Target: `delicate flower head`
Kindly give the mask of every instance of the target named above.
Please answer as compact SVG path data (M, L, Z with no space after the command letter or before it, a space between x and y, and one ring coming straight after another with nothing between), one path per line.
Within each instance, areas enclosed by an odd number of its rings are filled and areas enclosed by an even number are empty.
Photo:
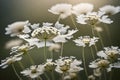
M59 52L60 48L61 50L61 45L59 44L54 44L49 47L49 51L52 51Z
M12 47L11 52L10 54L17 53L18 55L18 53L22 55L23 54L27 52L27 51L32 49L33 48L35 47L33 46L28 45L30 44L24 44L24 45Z
M71 58L67 57L61 57L60 59L56 60L56 64L57 66L55 70L56 72L61 73L66 73L66 72L70 73L74 72L72 73L76 72L80 72L79 71L84 69L79 66L82 62L76 59L73 58L75 57L69 57Z
M48 71L53 71L55 67L55 63L51 61L53 60L51 59L47 59L47 61L44 65L45 70Z
M8 57L5 59L1 61L0 67L4 68L3 69L7 67L11 64L17 61L19 61L23 58L19 55L20 54Z
M89 77L88 75L88 80L95 80L95 76L94 75L90 75Z
M102 7L101 6L100 11L104 12L109 15L113 15L119 13L120 11L120 6L114 7L116 6L109 5L107 5Z
M54 38L58 35L60 34L58 30L56 28L52 27L43 26L42 28L38 28L33 31L31 35L33 36L31 37L34 37L40 40L50 40Z
M28 28L30 27L25 26L29 24L29 22L27 21L17 21L19 22L15 22L7 26L9 27L5 28L6 32L5 34L10 34L11 37L16 36L20 34L29 32L32 31Z
M71 15L72 11L71 8L72 10L72 5L71 4L61 3L62 4L57 4L51 7L48 11L56 15L60 15L58 16L62 19L66 19L65 18Z
M108 59L113 62L117 61L120 54L120 49L117 47L112 46L110 47L105 47L104 50L98 52L97 55L100 57L105 58L103 59Z
M77 22L81 24L85 24L94 25L99 23L100 22L108 24L111 24L113 22L110 18L109 19L107 15L103 15L106 13L102 12L98 11L100 12L90 12L86 14L82 14L77 17Z
M85 14L92 11L94 7L93 4L87 3L79 3L81 4L74 5L73 8L73 14L77 15L77 16L81 14Z
M18 39L11 39L13 40L8 40L10 41L6 42L5 47L6 49L10 49L15 46L19 46L22 45L23 41L24 40Z
M73 40L76 44L77 46L81 46L85 47L87 43L88 45L89 43L89 46L95 45L95 44L98 40L99 38L96 37L90 38L90 36L81 36L79 37L78 38L78 39Z
M101 76L102 73L100 68L95 69L93 71L94 75L98 77Z
M98 32L102 32L103 30L103 28L101 27L94 27L94 30Z
M30 68L25 69L27 70L21 71L21 74L24 74L22 75L27 76L33 79L38 77L39 76L44 73L44 66L42 65L32 65L34 66L30 66Z
M89 67L91 68L100 69L107 69L108 72L112 70L111 69L110 62L108 60L102 59L98 59L90 63Z

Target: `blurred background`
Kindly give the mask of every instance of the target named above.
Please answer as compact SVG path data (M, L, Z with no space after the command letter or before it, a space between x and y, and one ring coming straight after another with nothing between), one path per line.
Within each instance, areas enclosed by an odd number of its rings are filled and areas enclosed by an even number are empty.
M7 25L12 23L16 21L24 21L29 20L31 24L35 23L39 23L42 24L42 22L48 22L55 23L58 17L58 16L52 14L48 12L48 9L52 6L58 3L70 3L74 5L74 4L81 3L85 2L94 4L95 8L95 11L99 9L99 7L101 7L108 4L116 6L120 6L120 0L0 0L0 60L5 59L9 54L10 50L6 50L5 47L6 42L14 38L9 37L9 35L5 35L5 27L7 27ZM111 38L112 45L115 46L119 46L120 48L120 13L117 14L112 16L111 15L111 19L115 22L109 25L105 25L108 26L110 33L110 38L108 38L106 31L102 25L100 26L102 26L104 30L101 34L105 47L110 46L109 39ZM64 46L64 50L63 55L73 56L77 56L78 59L81 58L80 50L78 46L77 48L73 42L69 43L66 43ZM0 67L0 80L18 80L15 74L10 66L9 67L3 70ZM31 51L33 58L36 62L36 64L39 64L42 60L43 59L42 56L43 56L41 51L43 50L41 49L35 49ZM74 35L77 37L81 35L92 35L89 33L91 33L89 28L85 28L85 27L79 24L77 24L78 28L80 25L80 32ZM113 73L113 75L112 80L120 80L120 71L119 69L115 69ZM61 23L65 23L63 24L68 25L74 28L72 23L69 17L68 18L61 21L59 22ZM26 68L30 66L30 63L27 62L27 59L23 61L23 62L26 67ZM89 61L89 49L85 52L88 53L87 57ZM18 72L20 71L19 67L20 66L16 64L17 69L18 67ZM98 45L99 49L97 50L101 50L101 49ZM40 62L38 61L39 59L40 61ZM55 55L57 55L56 53Z

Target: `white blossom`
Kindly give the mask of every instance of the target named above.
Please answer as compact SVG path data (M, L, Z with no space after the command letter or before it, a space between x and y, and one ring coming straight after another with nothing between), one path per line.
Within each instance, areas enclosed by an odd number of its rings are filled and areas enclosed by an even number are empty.
M39 76L44 73L44 66L42 65L34 65L30 66L31 67L26 69L26 70L21 71L21 74L24 74L22 75L27 76L33 79L38 77Z
M23 58L18 54L13 56L8 57L5 59L1 61L0 67L4 68L2 69L6 68L11 64L12 64L17 61L19 61Z
M113 21L109 18L108 18L107 14L106 16L104 12L99 12L101 11L97 12L89 12L86 14L82 14L78 16L77 17L77 23L84 24L94 25L100 23L101 22L102 23L111 24Z
M13 37L23 33L26 33L32 31L29 29L30 28L26 26L29 24L29 21L17 21L19 22L15 22L7 26L9 27L5 28L6 32L7 33L4 33L8 35L9 33L11 37Z
M90 46L95 45L95 44L98 40L100 38L96 37L90 38L90 36L82 36L78 37L78 39L73 40L76 44L78 46L82 46L85 47L88 43L89 45Z
M57 4L51 7L48 11L56 15L60 15L58 16L62 19L64 19L72 14L72 5L70 4L64 3L60 3L62 4Z
M120 11L120 6L115 7L115 6L110 5L106 5L102 7L101 6L100 11L104 12L109 15L113 15L119 13Z
M73 9L73 14L75 14L77 16L83 14L85 14L92 11L94 7L93 4L87 3L79 3L81 4L74 5L72 9Z

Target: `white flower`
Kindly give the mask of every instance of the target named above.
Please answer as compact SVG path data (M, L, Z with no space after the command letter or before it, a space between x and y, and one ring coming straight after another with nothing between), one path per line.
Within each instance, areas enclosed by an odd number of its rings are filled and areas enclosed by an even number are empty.
M120 11L120 6L114 7L116 6L109 5L107 5L102 7L101 6L100 11L104 12L109 15L113 15L119 13Z
M102 32L103 30L103 28L101 27L94 27L94 31L95 30L98 32Z
M104 59L96 59L95 61L91 62L89 66L90 68L101 69L106 69L108 72L111 71L111 67L112 68L109 61Z
M25 44L20 46L15 46L11 48L11 50L10 54L17 53L17 54L21 54L21 55L25 53L28 53L26 52L34 48L34 46L30 46L29 44Z
M88 75L88 80L95 80L95 76L94 75L90 75L89 77Z
M94 7L93 4L87 3L79 3L81 4L74 5L73 8L73 14L77 15L77 16L81 14L85 14L92 11Z
M54 44L50 46L48 50L51 51L59 52L60 48L61 50L61 45L59 44Z
M83 70L84 69L79 66L79 64L80 66L82 62L78 60L73 57L68 58L70 57L61 57L61 58L55 61L57 66L56 65L55 71L59 73L75 73L81 71L79 70Z
M48 71L53 71L55 67L55 63L51 60L53 59L47 59L47 61L44 65L45 70Z
M86 14L82 14L78 16L77 17L77 22L81 24L86 24L93 25L97 24L101 22L103 23L110 24L113 22L110 18L108 18L107 14L106 16L104 12L99 12L101 11L97 12L90 12Z
M11 64L17 61L19 61L23 58L19 55L20 54L8 57L5 59L1 61L0 67L4 68L3 69L7 67Z
M33 65L35 66L30 66L30 68L25 69L27 70L21 71L21 75L22 74L25 76L27 76L33 79L33 78L37 78L39 76L44 73L44 66L42 65Z
M5 34L10 34L11 37L16 36L23 33L27 33L31 31L28 26L27 28L28 23L29 25L29 21L17 21L19 22L15 22L7 26L9 27L5 28L6 32Z
M32 33L32 35L31 33L32 37L34 37L40 40L44 40L42 41L47 40L51 40L55 37L60 34L58 30L57 29L53 27L43 26L43 27L35 29Z
M68 73L68 74L64 76L64 80L69 80L77 78L77 73Z
M87 43L88 45L89 43L89 46L95 45L95 44L98 40L100 38L96 37L90 38L90 36L81 36L79 37L78 38L78 39L73 40L76 44L77 46L81 46L85 47Z
M60 15L58 16L62 19L66 19L65 18L71 15L72 11L71 8L72 10L72 5L71 4L61 3L62 4L57 4L51 7L48 11L56 15Z
M5 47L6 49L10 49L15 46L20 46L23 42L23 40L19 39L11 39L13 40L8 40L10 41L6 42Z
M120 56L120 49L117 47L112 46L110 47L105 47L104 50L98 52L97 55L97 56L101 57L105 59L109 59L113 62L116 62L114 61L118 60L119 54Z
M99 77L99 75L100 77L102 73L100 68L95 69L93 71L94 75Z

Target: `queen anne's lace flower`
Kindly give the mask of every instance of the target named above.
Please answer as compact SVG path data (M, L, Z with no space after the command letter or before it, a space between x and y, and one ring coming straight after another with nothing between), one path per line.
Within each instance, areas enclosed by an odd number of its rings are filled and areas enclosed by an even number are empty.
M101 69L107 69L108 72L111 71L111 67L112 68L109 61L104 59L98 59L90 63L89 67L92 68L99 69L103 70Z
M92 4L88 3L79 3L81 4L74 5L72 9L73 9L73 14L77 15L77 16L81 14L85 14L92 11L94 7Z
M19 46L22 45L23 41L24 40L18 39L11 39L13 40L8 40L10 41L6 42L5 47L6 49L10 49L15 46Z
M21 74L24 74L22 75L27 76L33 79L38 77L39 76L44 73L44 66L42 65L32 65L34 66L30 66L30 68L25 69L27 70L21 71Z
M48 71L53 71L55 68L55 64L56 63L52 62L52 59L47 59L47 61L44 65L45 70Z
M48 11L56 15L60 15L58 16L62 19L64 19L72 14L72 5L71 4L61 3L62 4L57 4L51 7Z
M9 27L5 28L6 32L5 34L10 34L11 37L16 36L23 33L27 33L31 31L29 27L26 26L30 23L27 21L17 21L19 22L15 22L7 26Z
M12 47L11 50L10 54L17 53L17 54L21 54L21 55L25 53L28 53L26 52L34 48L34 46L30 46L29 44L24 44L24 45Z
M23 58L19 55L20 54L8 57L5 59L1 61L0 67L4 68L3 69L7 67L11 64L12 64L17 61L19 61Z
M116 6L109 5L107 5L102 7L101 6L100 11L104 12L109 15L113 15L119 13L120 11L120 6L114 7Z
M101 11L97 12L90 12L86 14L82 14L77 17L77 22L81 24L85 24L94 25L100 22L108 24L111 24L113 21L109 18L108 18L107 14L106 16L104 12L99 12Z
M97 54L100 58L101 57L105 59L108 59L113 62L116 62L114 61L118 60L118 58L120 55L120 49L117 47L112 46L110 47L105 47L104 50L98 52Z
M79 70L83 70L84 69L79 66L82 62L76 59L73 58L75 57L69 57L71 58L67 57L61 57L60 59L56 60L56 65L57 65L55 69L56 72L61 73L75 73L81 71Z
M42 28L38 28L33 31L31 35L33 36L31 37L34 37L40 40L51 40L55 37L60 34L58 30L56 28L52 27L43 26Z
M90 36L81 36L79 37L78 38L78 39L73 40L76 44L77 46L81 46L85 47L87 43L88 45L89 43L89 46L95 45L95 44L98 40L100 38L96 37L90 38Z

